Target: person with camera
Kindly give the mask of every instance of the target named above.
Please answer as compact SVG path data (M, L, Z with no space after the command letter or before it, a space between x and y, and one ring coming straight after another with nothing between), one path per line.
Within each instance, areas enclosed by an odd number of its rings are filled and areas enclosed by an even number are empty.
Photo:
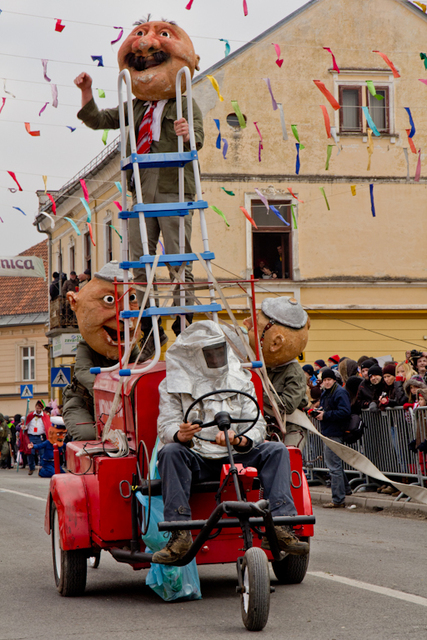
M373 364L368 371L368 378L364 379L358 390L355 406L358 414L363 409L368 409L371 411L378 411L380 398L386 397L383 395L387 390L383 378L383 372L380 366Z
M382 393L379 399L379 407L381 411L388 407L391 408L403 406L407 400L402 381L396 379L396 372L397 362L389 362L382 369L385 390Z
M327 368L322 371L322 383L323 391L321 396L319 409L312 411L311 415L321 422L321 433L337 443L343 444L343 436L350 420L351 412L350 397L347 391L338 384L334 370ZM331 481L332 501L324 504L323 508L345 508L345 495L351 495L352 491L343 469L343 463L340 457L324 444L324 461L330 473Z

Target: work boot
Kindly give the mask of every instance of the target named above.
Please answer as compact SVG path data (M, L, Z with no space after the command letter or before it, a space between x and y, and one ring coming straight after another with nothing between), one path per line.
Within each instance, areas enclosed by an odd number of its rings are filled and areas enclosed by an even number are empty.
M184 557L192 545L193 540L190 531L182 530L173 531L171 537L165 547L159 551L155 552L152 557L152 562L160 564L172 564Z
M339 503L330 502L323 504L323 508L329 509L338 508L345 508L345 503Z
M153 357L155 353L155 347L153 334L151 334L146 342L141 355L140 362L145 361ZM162 330L160 333L160 345L162 346L168 342L168 336Z
M309 554L309 544L306 542L302 542L294 535L292 527L288 526L274 526L277 537L280 550L288 553L292 555L298 555L303 556ZM266 536L264 536L261 543L261 548L265 550L270 550L270 545Z
M28 472L28 475L31 475L29 476L33 475L34 472L35 471L30 469Z

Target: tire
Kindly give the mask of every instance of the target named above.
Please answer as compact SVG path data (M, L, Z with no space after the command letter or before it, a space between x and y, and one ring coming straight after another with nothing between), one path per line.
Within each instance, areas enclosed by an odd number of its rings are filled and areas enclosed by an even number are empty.
M53 563L55 583L60 594L64 597L74 597L82 595L85 590L87 574L87 558L88 554L87 550L71 550L65 551L61 549L60 542L58 513L55 505L52 501L51 512L51 526Z
M307 572L309 561L309 553L305 556L288 555L281 561L272 561L272 567L275 575L280 584L298 584L302 582ZM309 537L301 540L309 543Z
M253 631L261 631L267 623L269 613L270 601L270 581L268 561L267 557L263 550L257 547L252 547L246 551L242 564L242 580L245 592L241 594L241 610L243 623L248 630Z

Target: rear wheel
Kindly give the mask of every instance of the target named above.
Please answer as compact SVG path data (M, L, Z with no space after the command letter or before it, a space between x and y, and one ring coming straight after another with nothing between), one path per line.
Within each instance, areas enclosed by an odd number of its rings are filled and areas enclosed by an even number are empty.
M302 582L307 572L309 561L309 553L305 556L288 555L281 561L272 561L272 567L275 575L280 584L298 584ZM309 543L309 538L302 538L301 540Z
M267 557L263 550L258 547L252 547L246 551L242 564L242 579L244 592L241 595L241 610L243 623L248 630L255 631L259 631L263 629L267 623L269 613L270 599L270 580L268 562Z
M87 572L87 550L62 550L60 542L59 525L58 513L55 505L52 501L51 512L51 526L53 563L55 583L60 594L65 597L73 597L82 595L85 591Z

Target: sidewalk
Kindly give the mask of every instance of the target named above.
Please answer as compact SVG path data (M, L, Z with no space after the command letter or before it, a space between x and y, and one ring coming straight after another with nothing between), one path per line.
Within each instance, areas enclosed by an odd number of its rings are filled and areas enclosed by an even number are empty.
M345 503L347 508L354 504L357 508L361 508L365 510L385 510L400 511L404 513L410 512L414 514L417 513L427 515L427 505L416 502L414 500L408 501L406 497L397 500L389 495L379 494L375 492L355 492L350 496L346 496ZM331 502L331 488L321 485L310 486L310 491L313 504L320 505L327 502Z

